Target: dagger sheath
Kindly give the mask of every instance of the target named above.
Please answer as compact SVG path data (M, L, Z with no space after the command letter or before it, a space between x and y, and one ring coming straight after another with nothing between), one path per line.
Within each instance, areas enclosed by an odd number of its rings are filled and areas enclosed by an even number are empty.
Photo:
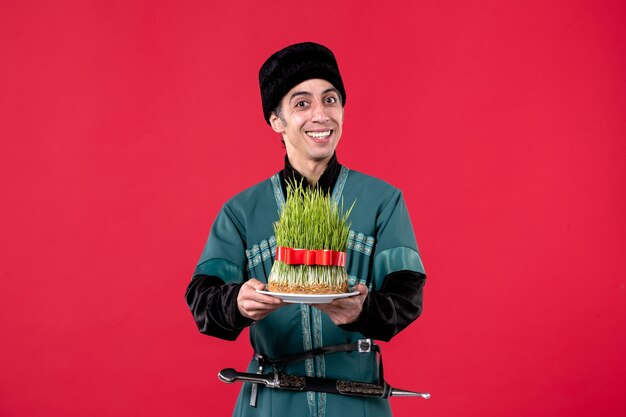
M430 394L426 393L420 393L397 389L391 387L387 384L383 385L379 385L361 382L338 380L314 377L309 377L290 375L279 373L272 373L263 375L240 372L238 372L231 368L221 370L218 376L220 380L227 383L232 383L238 381L244 382L259 383L271 388L273 388L296 391L308 391L323 392L344 395L387 398L391 396L418 396L426 399L430 398Z

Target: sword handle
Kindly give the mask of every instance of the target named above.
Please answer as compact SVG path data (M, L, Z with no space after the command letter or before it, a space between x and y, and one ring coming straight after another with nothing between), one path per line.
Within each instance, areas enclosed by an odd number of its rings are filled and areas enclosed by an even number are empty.
M266 386L272 386L271 381L268 380L267 376L264 377L261 375L249 373L238 372L232 368L227 368L222 370L218 374L218 378L223 382L228 383L232 383L238 381L257 383L262 384Z

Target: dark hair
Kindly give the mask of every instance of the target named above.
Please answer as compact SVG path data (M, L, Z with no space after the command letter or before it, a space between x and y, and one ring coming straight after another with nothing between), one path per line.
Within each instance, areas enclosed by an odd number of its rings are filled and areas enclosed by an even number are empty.
M285 121L284 116L282 108L282 100L281 100L276 107L272 112L273 113L280 119L283 124L286 124L286 119Z

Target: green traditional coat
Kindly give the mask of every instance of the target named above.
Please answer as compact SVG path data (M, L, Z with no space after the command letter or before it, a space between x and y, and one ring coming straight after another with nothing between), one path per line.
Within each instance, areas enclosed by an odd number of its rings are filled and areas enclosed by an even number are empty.
M393 272L406 270L424 273L409 216L400 191L380 180L343 167L333 190L332 198L347 209L356 201L350 217L351 224L346 263L350 286L364 282L372 292L381 288L384 277ZM272 227L285 200L278 173L271 178L240 193L225 204L213 225L210 236L194 274L214 275L223 278L226 283L241 283L252 277L266 283L276 254L276 242ZM361 333L347 331L331 322L329 318L314 307L302 304L293 304L279 309L250 327L250 341L254 350L272 359L276 359L322 346L351 343L365 337ZM246 383L242 387L233 416L330 417L364 416L381 417L392 415L387 399L342 396L324 393L283 391L259 386L256 408L249 406L251 385ZM285 372L292 374L377 383L378 370L375 353L344 352L318 357L285 366ZM255 373L259 366L253 359L247 371Z

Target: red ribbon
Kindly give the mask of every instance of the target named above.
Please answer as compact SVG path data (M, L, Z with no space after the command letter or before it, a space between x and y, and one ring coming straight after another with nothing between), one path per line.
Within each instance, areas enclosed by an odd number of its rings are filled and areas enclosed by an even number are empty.
M337 251L327 250L312 250L288 248L280 246L278 246L276 253L276 260L280 261L286 264L292 265L296 265L300 264L305 265L340 266L345 266L346 262L346 253Z

